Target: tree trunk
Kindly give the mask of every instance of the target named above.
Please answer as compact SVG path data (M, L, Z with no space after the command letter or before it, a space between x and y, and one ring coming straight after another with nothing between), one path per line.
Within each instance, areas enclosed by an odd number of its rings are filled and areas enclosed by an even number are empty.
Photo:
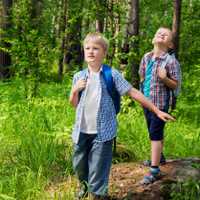
M62 42L61 40L60 54L58 66L58 80L60 80L61 81L63 76L64 62L64 54L65 48L66 36L65 29L66 31L67 19L67 0L65 0L62 2L63 8L63 13L61 18L60 31L62 34L61 33L62 40L61 38Z
M139 66L139 59L138 61L139 53L139 13L139 0L131 0L131 4L129 14L129 19L127 28L127 32L129 40L129 50L131 53L129 57L128 63L129 65L131 76L131 81L134 87L138 88L139 86L139 78L138 74Z
M104 27L105 10L105 9L107 5L107 0L97 0L97 5L96 20L96 31L99 32L103 33Z
M174 48L176 57L178 58L179 42L179 34L180 30L181 14L181 5L182 1L180 0L173 0L173 10L174 8L173 15L173 22L172 29L174 36Z
M81 13L83 8L83 0L75 1L76 0L72 1L69 1L68 4L68 12L67 29L66 40L65 45L66 43L65 50L65 55L64 60L67 66L67 70L71 70L78 66L80 70L82 67L83 58L83 54L81 46L81 39L82 21L82 17Z
M0 28L4 31L2 32L4 33L0 32L0 46L6 49L9 49L11 45L7 42L4 42L4 39L7 35L6 30L7 32L11 25L10 16L10 10L12 6L12 0L3 0L0 4L0 11L1 9L0 15L1 13L0 20ZM0 50L0 78L9 77L9 67L11 64L11 55L7 52L1 49Z

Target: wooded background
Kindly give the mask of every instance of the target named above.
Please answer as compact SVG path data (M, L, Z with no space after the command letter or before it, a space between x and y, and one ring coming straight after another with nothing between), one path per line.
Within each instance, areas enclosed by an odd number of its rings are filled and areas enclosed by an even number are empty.
M110 44L109 53L107 57L107 63L117 68L122 67L126 72L126 77L131 80L134 86L138 88L138 66L143 54L152 48L151 42L154 32L161 26L167 26L172 29L175 35L175 50L181 64L182 70L184 74L199 73L199 61L200 45L199 36L200 4L199 0L160 0L156 1L146 0L55 0L2 0L0 4L1 21L0 22L1 29L0 54L1 77L19 74L25 77L32 77L35 81L31 91L33 96L37 94L38 81L52 74L56 75L58 80L62 80L64 74L70 71L81 69L83 65L83 51L81 45L82 40L88 32L98 31L104 33L109 40Z
M181 66L183 76L181 93L178 99L177 107L172 114L177 118L175 123L167 123L165 135L165 147L164 152L167 158L200 157L200 116L200 89L199 85L200 69L200 0L86 0L0 0L0 147L0 200L74 200L74 194L77 188L77 182L74 178L71 159L72 155L72 149L71 133L74 121L75 112L67 100L70 92L72 76L77 71L84 67L82 42L87 33L97 31L101 32L109 39L110 47L105 62L120 70L133 85L138 89L138 69L141 58L144 54L152 49L151 41L157 29L161 26L169 26L175 34L175 52ZM118 157L114 157L113 163L140 161L147 159L150 153L150 148L146 125L142 109L137 104L127 97L123 97L121 103L121 111L118 117L119 124L118 128L117 147ZM171 186L170 199L178 200L199 199L200 191L200 181L193 181ZM191 167L200 168L199 164Z

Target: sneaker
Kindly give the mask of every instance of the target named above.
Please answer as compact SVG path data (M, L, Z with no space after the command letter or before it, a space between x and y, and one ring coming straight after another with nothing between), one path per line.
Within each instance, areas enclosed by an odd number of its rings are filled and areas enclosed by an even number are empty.
M111 197L107 195L105 196L97 195L91 194L90 199L93 200L111 200Z
M150 170L148 174L144 176L143 180L140 182L140 184L145 185L151 184L156 181L160 179L164 174L162 174L159 168L150 168Z
M164 154L162 153L161 152L160 165L162 165L166 164L166 160ZM145 160L143 163L144 166L149 166L150 168L151 164L151 160Z

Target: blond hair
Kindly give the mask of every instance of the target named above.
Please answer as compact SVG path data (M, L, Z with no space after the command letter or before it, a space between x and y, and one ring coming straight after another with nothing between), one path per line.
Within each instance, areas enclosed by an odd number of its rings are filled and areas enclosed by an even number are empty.
M95 32L93 33L88 33L85 38L83 42L83 46L84 46L90 41L91 41L97 44L101 45L105 52L107 53L109 47L109 43L107 39L100 33L99 32Z

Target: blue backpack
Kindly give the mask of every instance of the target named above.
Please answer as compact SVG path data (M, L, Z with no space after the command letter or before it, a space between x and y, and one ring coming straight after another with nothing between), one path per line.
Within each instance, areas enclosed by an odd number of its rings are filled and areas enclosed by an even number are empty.
M117 114L119 113L120 109L120 102L121 98L120 95L117 90L115 86L115 84L113 80L111 68L110 66L104 64L102 70L102 72L103 78L106 84L107 90L111 98L112 98L116 113Z

